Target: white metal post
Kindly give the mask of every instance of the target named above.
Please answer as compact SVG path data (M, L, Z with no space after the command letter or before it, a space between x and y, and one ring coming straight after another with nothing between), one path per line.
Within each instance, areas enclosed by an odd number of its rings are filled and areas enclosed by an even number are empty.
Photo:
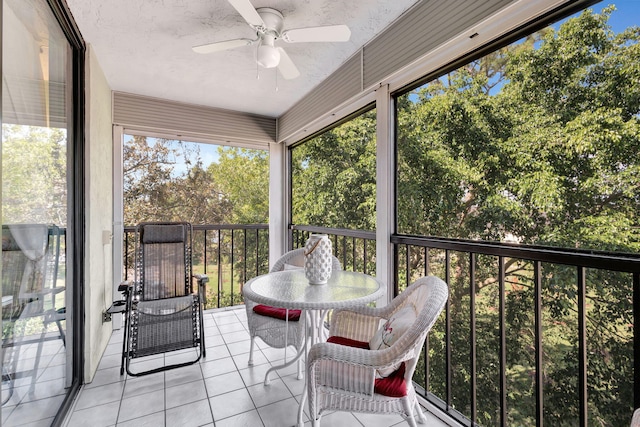
M286 148L285 144L271 143L269 145L269 263L270 267L285 253L286 249L287 236L286 209Z
M122 295L118 292L118 288L123 276L123 170L123 145L124 131L122 126L113 125L113 130L113 237L112 245L113 251L113 301L122 299ZM112 325L114 330L122 328L122 316L117 315L112 318Z
M393 297L393 282L394 278L393 259L393 249L390 241L390 237L394 229L395 202L394 185L394 176L395 154L393 136L394 121L392 103L388 85L381 85L376 91L377 138L376 151L376 211L377 215L376 234L376 276L387 285L386 297L378 301L378 306L386 305Z

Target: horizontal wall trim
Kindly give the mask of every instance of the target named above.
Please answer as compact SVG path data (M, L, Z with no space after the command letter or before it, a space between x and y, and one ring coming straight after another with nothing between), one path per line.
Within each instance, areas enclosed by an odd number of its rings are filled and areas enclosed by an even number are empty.
M291 109L278 119L278 141L283 141L299 130L317 117L321 116L327 111L336 107L348 99L361 93L362 89L361 57L358 52L345 62L337 71L322 82L296 104L297 108Z
M166 100L121 92L113 92L113 100L112 123L126 128L139 129L147 129L174 135L190 135L217 141L230 145L250 142L268 144L276 141L276 120L272 118L245 113Z
M177 134L159 131L153 128L134 127L123 128L123 134L173 140L207 144L254 149L268 150L270 143L251 141L238 141L240 140L231 141L219 139L206 135L191 133L183 133Z

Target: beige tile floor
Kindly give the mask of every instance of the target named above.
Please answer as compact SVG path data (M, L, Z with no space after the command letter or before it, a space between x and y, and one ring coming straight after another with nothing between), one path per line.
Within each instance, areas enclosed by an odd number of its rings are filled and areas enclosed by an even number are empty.
M269 367L282 362L285 351L270 348L258 340L253 367L248 366L249 339L244 308L228 310L208 311L204 314L207 357L198 364L142 377L121 377L119 373L122 331L115 331L103 356L98 370L92 382L85 385L75 403L67 423L68 427L89 426L93 427L106 426L214 426L218 427L245 426L283 427L295 425L298 405L304 386L304 380L297 380L295 364L272 375L270 386L263 386L264 374ZM323 415L322 425L326 427L357 426L385 427L409 425L398 415L376 415L340 412ZM170 355L152 357L135 363L144 368L192 356L184 352ZM426 412L428 427L441 427L446 426L431 413ZM305 416L305 427L310 425L309 419Z

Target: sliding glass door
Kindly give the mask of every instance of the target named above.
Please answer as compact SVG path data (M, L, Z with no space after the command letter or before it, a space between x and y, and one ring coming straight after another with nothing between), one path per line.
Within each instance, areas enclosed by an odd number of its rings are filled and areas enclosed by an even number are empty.
M74 98L74 51L48 2L44 0L2 0L2 144L1 149L2 205L2 352L2 425L30 424L47 425L59 423L71 389L78 381L78 341L74 332L74 282L74 227L76 213L74 183L78 172L75 166L75 127L74 110L78 101Z

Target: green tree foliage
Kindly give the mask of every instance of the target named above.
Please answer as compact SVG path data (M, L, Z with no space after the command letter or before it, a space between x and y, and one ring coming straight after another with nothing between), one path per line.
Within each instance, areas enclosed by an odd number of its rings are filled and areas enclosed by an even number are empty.
M124 220L126 225L134 225L143 221L187 221L193 224L209 224L224 223L230 215L231 206L226 197L220 190L218 184L212 180L209 174L203 167L198 151L193 151L182 143L174 144L166 140L160 139L152 143L144 136L135 136L124 147ZM186 167L182 172L177 171L176 165L181 157Z
M614 8L606 8L601 15L588 10L562 24L557 31L549 29L459 69L398 99L398 224L402 233L634 253L640 252L640 100L640 31L637 26L615 35L606 22ZM587 311L589 424L605 426L627 425L632 409L632 292L630 275L587 269ZM577 270L546 263L539 270L543 303L543 377L545 425L574 425L578 419ZM508 385L507 406L510 425L535 425L534 377L535 373L533 295L535 274L533 263L506 258L507 378ZM498 343L496 339L498 319L497 258L478 259L475 273L478 422L490 426L499 421ZM453 253L451 257L451 293L453 405L465 415L469 415L469 257ZM444 397L444 359L437 341L431 348L430 391ZM412 271L422 271L423 259L419 253L404 253ZM442 254L432 253L432 271L444 276ZM439 323L431 336L443 338L443 324Z
M208 172L212 180L216 182L230 207L230 216L225 220L234 224L259 224L268 222L269 206L269 163L268 152L259 150L253 150L231 147L218 147L219 160L209 166Z
M2 124L2 173L3 177L2 198L2 224L34 222L39 223L51 223L66 226L67 210L67 196L66 173L67 169L66 146L66 129Z
M376 176L376 139L375 110L371 110L294 148L292 152L292 202L293 222L297 224L307 224L331 227L371 230L375 230Z

